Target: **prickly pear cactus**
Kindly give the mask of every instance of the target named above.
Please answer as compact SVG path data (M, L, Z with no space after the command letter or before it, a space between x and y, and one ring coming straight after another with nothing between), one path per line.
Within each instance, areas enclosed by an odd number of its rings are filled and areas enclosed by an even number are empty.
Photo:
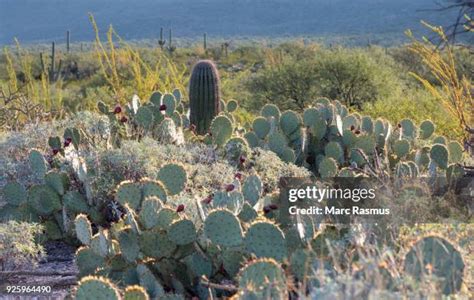
M137 267L137 272L139 280L140 285L145 288L149 296L153 299L157 299L161 297L165 294L164 290L162 286L156 279L153 274L148 267L140 263Z
M183 219L185 220L174 221L170 226L168 230L168 238L172 241L177 245L186 245L191 243L195 241L197 237L196 229L193 222L191 220Z
M149 298L148 294L147 294L145 288L144 290L141 286L135 285L134 286L130 286L125 289L123 299L126 300L148 300Z
M463 152L464 150L460 143L456 141L451 141L453 142L448 143L447 148L448 148L449 156L449 162L452 163L460 163L463 157Z
M238 276L239 289L241 292L250 291L255 295L256 299L262 299L267 297L270 299L287 299L288 295L286 285L286 278L283 270L278 263L271 259L259 259L249 263L242 268Z
M157 225L159 220L158 217L159 212L163 206L162 201L158 198L154 196L149 196L143 201L139 216L140 221L143 225L145 229L150 229Z
M268 122L266 118L262 117L257 117L253 122L252 129L253 127L253 132L256 134L259 139L265 139L265 138L268 134L270 131L271 127L270 122Z
M245 235L245 244L247 251L254 254L259 258L271 258L280 261L287 257L287 247L285 237L283 233L275 224L264 221L257 221L252 223Z
M64 172L60 172L53 170L52 170L45 174L45 183L56 191L59 195L63 196L65 194L69 187L69 179L66 173Z
M425 140L430 138L434 132L435 130L435 125L429 120L424 120L420 125L420 137Z
M330 157L324 157L320 162L318 171L322 178L329 178L337 176L338 168L337 162L332 158Z
M185 187L187 180L187 174L183 166L178 164L168 164L160 168L157 175L157 179L163 183L166 188L167 192L171 195L175 195L180 193Z
M297 130L298 130L301 124L301 120L298 114L292 111L286 111L280 115L280 126L283 132L288 136L292 134Z
M23 185L17 182L11 182L7 184L6 184L3 189L2 191L3 195L3 199L5 199L8 204L15 206L19 206L23 204L27 201L27 192Z
M131 208L136 209L140 207L142 199L142 193L139 185L130 181L123 181L118 187L116 193L116 201L123 205L128 204Z
M157 128L156 131L156 136L158 140L166 144L175 144L179 145L183 143L184 142L183 138L179 132L175 121L169 117L165 117L160 123Z
M219 146L223 146L231 137L233 132L233 126L231 121L228 117L221 115L213 119L210 128L210 132L212 136L213 143Z
M267 104L263 106L261 110L261 115L266 118L274 118L278 122L281 114L280 110L276 105L272 104Z
M151 129L154 121L154 116L152 110L145 106L141 106L137 111L135 118L134 118L138 125L144 129L146 131Z
M139 246L141 251L147 256L159 259L166 257L170 257L176 249L177 245L171 241L167 234L158 230L152 230L150 231L146 231L141 234L139 238Z
M248 177L247 177L244 182L242 188L243 195L246 201L248 201L251 206L254 206L262 195L263 185L259 176L257 175L252 175Z
M48 169L46 160L44 158L42 154L37 150L34 149L30 151L29 156L29 160L30 166L32 170L35 175L36 176L41 179L44 178L45 175Z
M94 299L101 300L117 300L121 299L118 289L107 279L102 277L87 276L80 280L75 295L75 299L82 300L90 300Z
M410 145L408 141L404 139L402 139L396 141L393 147L394 147L394 151L397 156L397 157L402 158L409 154L410 150Z
M162 182L158 181L159 180L154 180L147 178L142 178L140 181L141 190L142 192L142 196L143 200L145 200L150 197L155 197L162 201L164 203L166 203L167 199L167 192L165 187Z
M74 222L75 226L75 230L77 238L85 245L90 245L92 237L92 233L91 224L86 215L82 214L81 214L76 217L76 218Z
M227 103L226 108L227 112L230 112L231 113L236 111L238 107L238 102L235 100L229 100Z
M140 249L138 241L138 236L136 232L129 228L125 228L119 232L118 236L118 240L120 248L121 253L125 259L129 262L135 262L139 255Z
M224 209L216 210L211 212L207 217L204 224L204 231L207 237L214 243L221 246L230 247L237 246L241 245L243 241L243 237L242 228L240 222L236 216L229 211Z
M419 281L425 280L431 275L436 276L440 281L440 287L443 294L448 295L453 294L459 291L463 281L465 265L462 255L451 243L441 238L432 236L419 239L406 255L404 264L405 272L413 276Z
M446 146L442 144L436 144L431 147L430 153L430 157L432 161L436 163L438 167L442 169L446 169L448 165L448 160L449 154L448 150Z
M69 191L62 197L63 204L67 211L73 214L82 214L80 213L86 214L90 212L90 208L84 196L80 193L76 191Z
M240 137L234 137L229 140L228 141L225 146L225 157L233 164L242 164L247 156L249 155L250 151L249 145L248 144L246 140Z
M50 215L55 212L60 210L62 208L60 196L54 191L54 189L46 185L36 185L31 187L28 191L28 202L31 207L40 215L46 216Z
M37 149L30 152L29 161L34 178L27 188L11 180L3 187L2 198L7 203L0 212L0 217L16 209L19 215L32 215L44 225L46 237L63 240L69 228L72 236L84 245L75 253L80 276L107 276L120 290L94 277L89 284L86 279L78 288L77 297L121 297L125 299L181 299L195 296L204 299L232 296L236 299L289 299L288 287L305 287L308 294L319 284L330 286L315 277L326 271L335 283L347 274L334 269L333 260L351 247L354 237L342 232L339 227L318 224L308 216L299 216L297 225L286 223L276 199L278 179L284 176L312 174L318 180L336 177L359 177L378 176L382 181L391 176L408 180L428 173L443 184L464 175L462 165L465 158L461 144L433 134L436 126L429 120L418 125L407 118L392 128L388 121L350 113L340 102L319 98L301 114L294 111L281 112L277 106L268 104L263 107L259 116L248 124L238 124L235 112L238 108L238 102L211 98L211 105L226 110L203 116L202 129L196 130L185 115L186 103L178 90L171 92L156 92L142 104L136 96L127 107L112 110L102 103L98 104L100 111L110 117L112 127L120 131L121 149L103 150L99 155L113 156L102 161L99 167L113 165L121 153L140 156L151 148L157 157L147 160L147 168L124 164L125 168L84 172L76 183L77 174L67 175L68 167L60 164L67 159L69 150L55 153L50 167ZM419 280L429 280L433 274L438 278L444 294L459 292L465 266L460 253L450 244L439 238L430 237L418 242L405 258L405 273ZM88 154L89 148L79 140L80 151L71 150L89 164L96 160ZM370 270L385 270L374 263L371 268L354 277L357 283L361 278L372 285ZM87 192L84 177L90 177L92 188L100 188L97 199ZM62 139L56 136L48 141L53 148L62 147ZM185 143L177 142L181 132L186 139ZM72 128L66 135L74 140ZM131 146L141 146L135 154ZM419 258L418 253L424 253L425 260ZM116 187L110 188L111 180Z

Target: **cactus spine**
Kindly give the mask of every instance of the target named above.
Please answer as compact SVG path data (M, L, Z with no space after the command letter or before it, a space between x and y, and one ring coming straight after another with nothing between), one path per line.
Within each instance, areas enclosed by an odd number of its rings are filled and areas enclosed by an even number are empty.
M207 132L214 117L221 111L220 96L220 81L218 71L213 62L209 60L201 60L194 67L191 75L189 92L190 104L190 123L196 126L196 132L201 135L207 133Z

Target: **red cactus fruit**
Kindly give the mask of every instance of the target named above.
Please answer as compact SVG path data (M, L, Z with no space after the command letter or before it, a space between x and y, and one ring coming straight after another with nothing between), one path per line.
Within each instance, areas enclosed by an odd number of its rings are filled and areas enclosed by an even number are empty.
M205 198L202 202L206 204L210 204L212 202L213 198L210 194L209 196Z
M63 144L65 148L69 146L71 144L72 140L73 139L69 137L65 139L64 144Z
M114 114L118 114L122 112L122 109L120 105L117 105L114 109Z
M235 179L240 180L242 179L242 174L239 172L235 174L234 177Z
M121 123L125 123L129 120L128 119L126 116L122 116L120 120Z
M183 204L179 204L177 207L176 212L177 212L179 213L184 211L185 209L185 205Z
M271 208L269 206L265 206L263 209L264 213L267 214L270 212L271 212Z
M165 111L167 108L168 107L164 104L163 104L161 105L160 106L160 111Z
M227 192L230 192L234 190L235 188L234 184L227 184L225 188Z
M276 204L271 204L267 206L272 210L274 210L278 209L278 205Z

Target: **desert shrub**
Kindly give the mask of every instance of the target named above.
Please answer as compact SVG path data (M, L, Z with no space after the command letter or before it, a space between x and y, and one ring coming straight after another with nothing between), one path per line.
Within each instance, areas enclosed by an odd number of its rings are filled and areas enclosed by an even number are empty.
M252 99L252 95L245 85L245 80L253 74L247 69L237 72L232 72L232 66L220 71L222 90L222 96L225 101L232 99L238 99L241 106L248 109L252 108L250 99Z
M36 238L43 230L42 226L35 223L18 222L14 221L10 221L6 223L0 223L0 270L7 270L27 264L30 265L36 263L39 258L44 254L42 246L36 242Z
M139 142L135 141L127 141L123 143L122 147L118 149L102 150L97 153L91 152L88 157L88 169L91 170L91 179L97 197L104 199L117 184L124 180L137 180L143 177L155 178L160 166L170 163L180 162L186 164L188 173L192 175L193 179L189 181L189 190L194 195L203 195L207 193L208 189L215 188L220 188L223 182L231 182L236 170L225 162L222 158L219 158L211 147L205 145L191 144L185 146L165 145L148 138L146 138Z
M417 89L413 88L399 96L381 100L363 105L362 113L369 115L375 118L380 117L384 118L395 124L399 121L405 118L410 118L418 124L427 119L432 120L436 125L436 129L439 134L455 139L462 137L462 132L457 124L455 119L449 114L445 108L439 105L438 101L428 92L422 89Z
M262 181L269 190L277 190L280 177L308 177L311 175L310 171L304 168L295 165L291 163L287 163L279 159L278 155L271 151L261 149L257 149L255 156L255 169L261 177Z
M321 51L317 54L315 67L320 96L324 96L333 99L338 99L348 106L360 109L364 103L369 103L388 98L397 93L400 87L400 83L392 68L393 62L390 57L383 53L383 49L373 48L368 50L358 49L336 48Z
M316 98L319 94L318 84L315 64L311 61L302 61L290 56L280 57L278 62L266 65L264 69L248 80L247 85L254 98L250 99L253 101L252 107L257 110L265 103L274 103L283 109L296 109L301 110L306 107L310 100Z
M244 64L248 64L263 63L264 57L263 50L262 52L262 47L254 46L239 46L229 53L228 57L223 60L223 63L230 64L237 63L235 62L240 62Z
M259 108L264 103L272 102L278 105L283 109L303 109L317 97L322 96L334 99L338 99L348 106L361 109L363 104L389 98L399 94L403 84L395 71L395 61L381 49L374 47L367 49L350 49L341 47L326 49L321 49L314 45L306 47L285 44L267 54L265 68L249 79L246 85L253 96L253 108Z
M285 42L281 43L272 50L266 50L266 55L267 59L271 59L271 56L275 56L275 54L279 55L290 56L298 60L306 60L314 58L315 54L321 49L320 45L313 43L306 44L300 40L301 41Z

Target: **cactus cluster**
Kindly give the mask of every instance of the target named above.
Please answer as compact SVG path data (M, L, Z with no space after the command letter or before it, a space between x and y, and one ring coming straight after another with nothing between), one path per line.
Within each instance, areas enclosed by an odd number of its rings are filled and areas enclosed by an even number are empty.
M124 139L138 139L146 135L150 136L164 143L182 144L184 141L183 128L189 124L189 120L185 113L181 92L177 88L171 93L162 93L157 91L152 94L147 103L141 105L141 100L135 95L130 102L123 109L119 104L112 110L104 102L98 102L98 108L100 112L108 116L111 126L111 135L110 142L112 146L119 147Z
M3 189L3 196L7 203L2 209L1 219L15 219L19 220L41 222L46 228L47 238L54 239L59 239L72 236L74 231L71 222L77 215L84 214L88 215L97 223L103 223L103 217L98 206L90 205L82 194L77 191L72 189L69 175L66 172L55 169L50 169L43 155L38 150L32 149L29 154L29 158L30 166L34 174L38 179L38 183L31 186L28 189L18 182L14 181L7 183Z
M232 281L236 290L235 297L242 299L249 297L261 298L271 294L271 299L286 299L290 292L289 287L307 280L308 274L314 271L318 264L331 262L332 247L347 249L340 241L344 240L347 232L334 226L327 226L318 230L311 219L303 218L298 225L284 225L278 213L270 212L278 208L270 197L264 195L260 178L254 174L241 179L243 183L225 187L223 191L215 191L209 200L200 204L202 210L198 221L189 215L186 207L171 207L167 185L147 179L136 182L123 182L116 188L115 197L125 208L126 214L109 229L100 228L94 235L91 224L86 215L80 214L75 219L76 236L85 245L77 250L77 261L81 276L99 276L94 278L100 281L100 276L106 276L115 283L108 282L108 286L120 286L116 290L118 294L134 291L145 297L163 299L176 296L165 292L170 289L184 295L190 291L201 299L207 299L210 293L218 297L230 296L229 291L207 286L212 282ZM421 281L426 277L415 261L421 250L430 264L439 264L436 275L443 278L443 292L449 294L457 292L463 277L464 260L451 244L443 240L440 248L433 242L423 242L422 249L418 242L405 257L406 273ZM146 293L146 297L136 288L126 287L140 285ZM174 176L178 166L173 165L168 176ZM388 272L381 266L376 268L381 274ZM256 210L263 205L271 210ZM441 253L444 248L450 255ZM316 287L317 283L306 282ZM450 266L446 271L442 266Z
M274 104L266 104L261 111L261 116L255 118L251 130L244 135L249 145L253 148L260 147L275 152L282 160L304 166L323 178L343 176L350 170L361 170L366 166L376 172L369 175L382 176L378 173L400 174L399 169L407 169L406 175L416 176L422 171L437 169L442 171L454 166L461 161L463 150L461 145L457 142L447 142L444 137L434 137L435 126L431 121L427 120L421 123L419 128L410 119L404 119L396 126L392 126L388 121L381 119L373 119L367 116L361 116L357 113L349 113L348 109L339 102L322 98L314 101L314 106L305 109L301 116L294 111L286 111L282 113ZM384 167L379 166L384 163Z
M459 176L463 150L460 144L435 135L435 125L426 120L418 126L408 118L393 127L388 121L352 113L339 102L321 98L301 114L291 110L282 112L276 105L266 104L250 126L240 129L233 114L239 107L235 100L225 102L220 99L217 73L214 66L207 62L193 70L190 87L190 120L185 114L184 102L179 90L164 94L155 91L144 105L136 96L127 107L117 106L111 109L100 101L97 108L110 120L111 146L119 147L126 138L143 142L145 136L154 138L163 145L174 144L172 149L188 149L190 143L206 143L193 158L212 171L204 175L218 177L222 174L212 169L225 163L234 178L228 182L206 183L187 157L159 162L147 176L131 172L113 183L104 202L117 216L107 223L100 207L91 196L87 167L79 162L88 150L84 145L86 136L79 128L66 128L63 138L53 137L47 142L59 155L45 158L40 150L31 150L27 161L36 182L28 187L13 181L4 186L2 194L7 203L0 215L40 221L51 238L74 237L83 245L76 251L76 261L82 278L75 292L77 299L175 299L197 297L201 299L233 297L237 299L288 299L293 292L292 287L317 288L323 283L308 275L317 271L333 274L341 271L331 261L341 253L355 253L346 228L324 224L315 224L312 218L302 215L296 224L289 224L280 210L277 191L272 184L285 175L279 170L268 176L258 160L261 152L272 155L264 164L280 164L288 169L304 166L321 181L333 177L411 177L429 175ZM406 253L404 274L422 282L436 275L444 294L456 293L461 288L465 267L463 257L450 242L436 237L424 237ZM368 267L356 275L370 281L370 270L384 275L384 280L391 281L393 276L381 264ZM80 158L67 160L68 154L75 154ZM429 274L425 272L427 263L433 267ZM71 166L75 173L67 174ZM349 264L341 268L353 269ZM359 260L364 263L362 251Z

